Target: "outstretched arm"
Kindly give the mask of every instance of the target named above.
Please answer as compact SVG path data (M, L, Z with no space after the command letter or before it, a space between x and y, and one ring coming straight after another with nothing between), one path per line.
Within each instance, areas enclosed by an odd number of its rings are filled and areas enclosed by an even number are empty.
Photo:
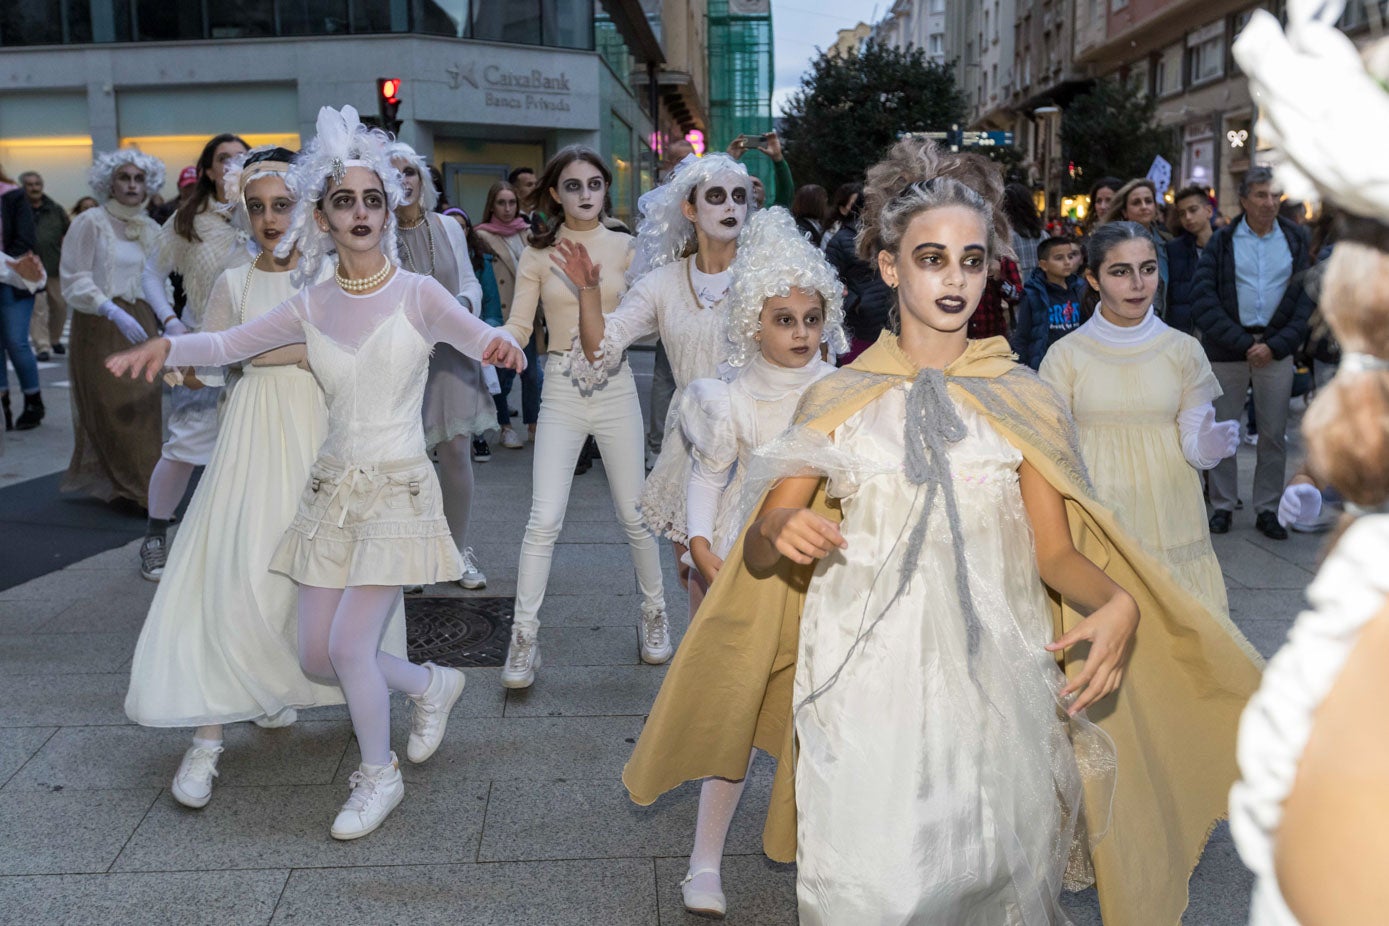
M522 350L512 335L504 329L495 329L469 312L440 284L431 278L426 278L420 282L420 312L430 341L448 343L466 356L484 363L519 371L525 370L526 361Z
M163 366L220 366L248 359L276 347L304 341L303 327L295 306L302 293L282 303L268 313L250 322L221 332L189 334L171 338L166 337L153 339L134 348L111 355L106 362L107 369L117 376L145 377L150 382Z
M830 554L835 549L847 548L847 543L835 523L811 511L808 507L820 482L819 476L797 476L784 479L769 492L758 517L748 529L744 542L744 563L753 573L764 573L772 569L782 556L804 566Z
M1089 616L1045 648L1054 653L1087 641L1089 646L1081 673L1061 692L1063 697L1075 696L1067 711L1073 716L1119 688L1140 616L1134 599L1074 547L1062 495L1034 468L1024 461L1019 471L1021 492L1035 538L1038 570L1043 582L1072 603L1090 612Z

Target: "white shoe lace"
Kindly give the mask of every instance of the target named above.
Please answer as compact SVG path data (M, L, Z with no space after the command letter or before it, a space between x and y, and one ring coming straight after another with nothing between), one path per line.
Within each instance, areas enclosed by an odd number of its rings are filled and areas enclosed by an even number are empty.
M519 632L511 644L509 658L509 668L516 670L523 670L528 669L535 644L535 639Z
M218 776L216 765L219 756L223 751L223 747L195 747L191 748L184 760L184 766L179 777L186 779L192 778L207 779Z
M464 575L472 573L478 573L480 570L472 547L465 547L461 554Z
M344 811L363 812L371 803L378 793L377 779L359 769L351 774L349 778L349 785L352 790L349 798L342 808Z
M642 620L643 638L647 647L654 650L658 650L665 647L668 643L668 624L664 611L660 609L655 609L648 611L644 608L642 612Z

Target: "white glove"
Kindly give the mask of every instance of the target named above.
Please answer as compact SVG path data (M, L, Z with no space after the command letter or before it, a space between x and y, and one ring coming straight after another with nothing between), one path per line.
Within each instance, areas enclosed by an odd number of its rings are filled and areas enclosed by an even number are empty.
M1204 460L1220 461L1234 455L1239 447L1239 421L1233 420L1216 423L1214 409L1210 408L1206 413L1198 430L1196 445L1198 453Z
M190 333L190 329L176 316L170 316L163 324L163 334L170 337L186 335Z
M108 300L103 302L99 309L101 316L107 319L116 325L122 335L133 344L140 343L148 339L148 334L142 326L128 313L112 301Z
M1322 494L1316 486L1305 483L1296 483L1288 486L1282 496L1277 514L1279 524L1286 528L1294 524L1304 524L1312 522L1320 516L1322 505Z

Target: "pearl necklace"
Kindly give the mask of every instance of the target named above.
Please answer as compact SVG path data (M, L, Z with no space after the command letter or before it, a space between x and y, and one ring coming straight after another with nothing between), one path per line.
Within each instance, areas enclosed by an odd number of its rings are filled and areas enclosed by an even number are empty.
M379 286L389 277L395 266L387 258L381 269L368 277L357 279L352 279L342 275L341 263L335 270L335 278L340 287L346 291L353 293L361 293Z
M421 270L413 256L407 237L403 232L407 227L402 225L402 230L398 237L400 243L404 250L405 260L413 272L428 276L433 276L436 265L436 255L432 227L427 221L427 215L422 217L420 221L408 227L410 231L424 224L426 233L429 258L429 269Z

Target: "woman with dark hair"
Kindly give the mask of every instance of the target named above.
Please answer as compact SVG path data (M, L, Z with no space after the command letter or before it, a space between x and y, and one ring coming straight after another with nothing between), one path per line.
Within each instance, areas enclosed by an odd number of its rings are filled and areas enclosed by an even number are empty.
M227 165L250 149L236 134L222 133L208 140L196 164L198 179L194 191L162 227L156 253L147 261L142 278L142 292L169 334L181 334L200 330L207 301L214 283L226 270L249 262L250 256L230 219L224 181ZM149 483L147 532L139 553L141 576L156 583L162 577L167 557L167 531L171 518L183 497L195 468L209 463L216 442L221 387L204 385L192 370L172 373L171 408L167 424L168 435ZM166 287L169 274L180 273L188 299L180 319L169 301Z
M1032 193L1026 186L1015 183L1005 185L1002 209L1012 228L1011 241L1020 278L1026 281L1038 264L1037 248L1046 235L1041 216L1037 212Z
M828 197L824 188L816 184L806 184L796 190L790 209L791 214L804 237L818 248L822 246L825 233L822 221L828 209Z
M94 197L90 196L83 196L75 203L70 212L70 216L74 218L84 212L100 205Z
M1158 256L1147 230L1131 221L1103 224L1087 240L1088 259L1087 280L1100 297L1097 310L1076 331L1052 345L1040 363L1040 376L1057 390L1075 418L1082 453L1101 501L1170 568L1175 578L1214 614L1229 615L1221 566L1210 544L1200 474L1236 452L1240 429L1236 421L1215 422L1214 400L1222 392L1197 339L1167 326L1154 313L1151 302L1158 285Z
M665 627L664 586L657 543L637 511L644 478L642 419L634 377L624 362L601 389L583 389L566 375L545 376L534 450L532 504L519 558L513 628L501 684L510 688L529 688L542 661L536 640L555 545L565 516L576 463L587 437L593 435L600 449L615 510L631 554L643 600L639 630L642 655L648 657L648 624ZM529 343L536 332L539 304L544 303L546 322L556 338L548 343L550 364L569 366L570 340L579 329L581 292L551 261L560 243L580 243L608 272L592 290L604 313L614 312L627 288L624 274L632 258L632 237L607 228L600 219L612 172L597 153L585 146L569 146L559 151L546 165L534 194L535 207L549 218L519 259L513 298L504 328L521 344Z
M850 348L836 360L841 366L850 363L863 351L869 348L889 325L895 298L893 292L883 281L875 263L862 259L857 252L857 238L859 233L863 186L857 183L842 185L836 192L836 201L843 199L842 212L839 226L827 240L825 247L826 258L835 269L846 289L845 308L845 325L850 337Z
M1166 317L1169 269L1166 245L1172 238L1160 215L1156 188L1153 182L1145 178L1138 178L1125 183L1115 193L1108 210L1103 216L1102 224L1118 221L1133 222L1143 227L1153 241L1158 258L1159 282L1153 305L1160 319Z
M827 250L830 241L852 214L856 216L862 193L862 184L854 182L841 184L835 191L822 220L824 231L821 244L822 250Z
M1108 211L1115 193L1123 184L1123 180L1117 177L1107 176L1099 179L1092 185L1088 195L1089 205L1084 224L1084 229L1087 234L1102 223L1103 217Z
M492 258L491 265L499 295L501 316L504 324L509 319L515 299L518 265L530 237L530 224L520 215L520 192L509 181L497 181L488 191L481 222L473 229L480 250ZM524 343L528 366L520 375L523 423L527 426L527 439L534 441L541 403L543 372L538 361L539 355L547 350L546 331L542 307L537 304L530 339ZM503 448L520 449L525 443L511 426L509 392L518 375L508 370L499 371L500 393L494 398Z

